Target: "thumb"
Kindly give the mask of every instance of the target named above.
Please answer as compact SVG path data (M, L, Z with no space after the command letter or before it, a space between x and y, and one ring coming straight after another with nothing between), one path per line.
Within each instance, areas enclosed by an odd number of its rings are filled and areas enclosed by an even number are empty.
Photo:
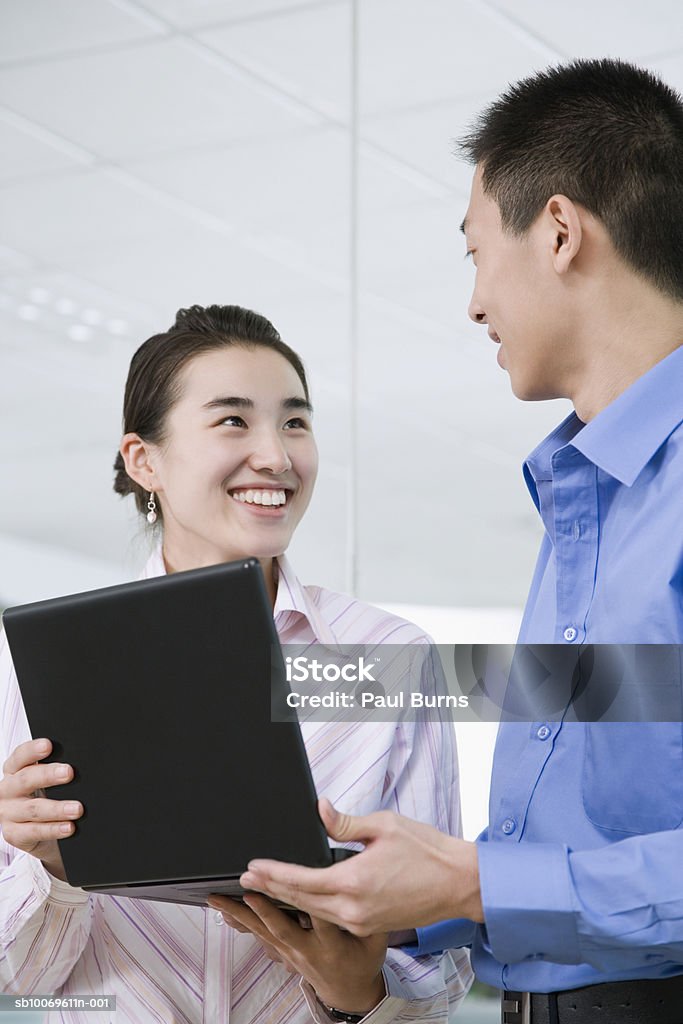
M374 837L377 833L377 828L372 825L376 815L356 816L345 814L337 811L328 799L323 798L317 803L320 815L329 837L341 842L359 841L364 842Z

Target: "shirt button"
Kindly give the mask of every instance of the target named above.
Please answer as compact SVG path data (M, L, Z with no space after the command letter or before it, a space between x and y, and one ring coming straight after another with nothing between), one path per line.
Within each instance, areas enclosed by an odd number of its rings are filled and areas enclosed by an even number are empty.
M504 834L511 835L515 831L516 825L515 821L509 817L503 822L501 827Z
M577 635L577 630L573 626L569 626L564 629L563 635L564 639L568 642L572 642L576 639Z
M551 733L551 729L546 725L542 725L537 731L537 736L540 740L544 741L549 737Z
M579 540L581 536L581 528L579 520L575 520L572 525L572 538L575 542Z
M220 911L216 911L214 915L214 919L216 924L218 925L222 925L224 923L224 919L221 912Z

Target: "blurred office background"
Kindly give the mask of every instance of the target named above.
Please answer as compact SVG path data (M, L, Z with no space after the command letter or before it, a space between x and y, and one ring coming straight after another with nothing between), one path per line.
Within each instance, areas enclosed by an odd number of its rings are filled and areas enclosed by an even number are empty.
M526 452L569 411L565 402L525 405L514 399L485 331L468 322L466 312L473 276L458 229L467 205L471 171L453 155L453 142L481 107L518 77L569 57L614 55L649 66L683 89L683 14L678 0L577 0L571 5L536 0L0 0L0 552L0 606L113 583L134 577L147 555L147 542L131 504L113 495L111 466L119 439L122 391L130 357L142 340L171 323L177 308L195 303L239 303L264 312L305 359L312 379L321 469L316 495L291 551L301 577L404 611L445 641L514 640L541 532L519 470ZM483 725L460 731L466 833L474 836L484 822L492 729Z

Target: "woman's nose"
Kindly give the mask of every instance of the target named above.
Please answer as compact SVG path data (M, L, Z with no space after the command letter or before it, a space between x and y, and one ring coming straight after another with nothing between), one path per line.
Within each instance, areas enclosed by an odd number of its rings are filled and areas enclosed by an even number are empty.
M292 464L283 442L277 435L269 433L259 435L249 458L250 465L255 470L268 471L274 474L281 474L290 469Z

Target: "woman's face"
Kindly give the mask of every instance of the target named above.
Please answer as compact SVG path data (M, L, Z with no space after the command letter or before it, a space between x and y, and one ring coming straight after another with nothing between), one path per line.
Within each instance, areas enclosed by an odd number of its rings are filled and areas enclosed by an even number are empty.
M282 355L268 348L235 346L205 352L193 358L180 373L180 396L167 417L164 444L150 448L149 461L153 468L157 499L162 505L164 525L164 554L169 567L176 570L255 556L264 560L284 553L308 505L317 475L318 455L312 431L311 410L296 370Z

